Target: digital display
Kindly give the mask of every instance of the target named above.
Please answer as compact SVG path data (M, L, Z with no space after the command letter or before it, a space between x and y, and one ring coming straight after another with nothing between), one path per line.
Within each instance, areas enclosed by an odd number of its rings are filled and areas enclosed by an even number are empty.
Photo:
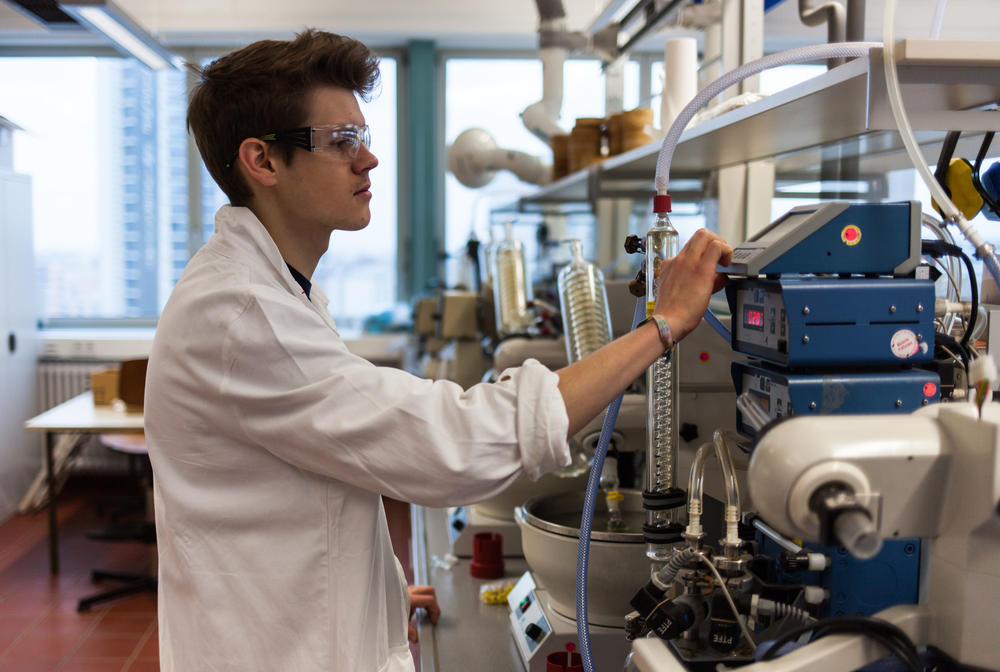
M748 329L760 331L764 331L764 310L762 306L745 305L743 313L743 326Z

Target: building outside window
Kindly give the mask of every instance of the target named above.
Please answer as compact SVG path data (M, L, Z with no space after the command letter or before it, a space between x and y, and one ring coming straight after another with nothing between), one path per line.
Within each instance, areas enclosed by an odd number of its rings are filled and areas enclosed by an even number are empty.
M32 176L35 257L40 317L45 324L117 324L138 319L154 323L188 260L189 227L185 72L150 70L130 59L82 57L0 58L0 90L17 93L0 101L0 113L26 130L15 135L14 170ZM381 95L362 107L373 129L373 147L381 163L373 173L373 223L366 232L334 236L329 251L313 278L331 297L330 310L345 330L359 330L365 316L393 309L395 299L397 195L396 158L396 60L383 58ZM214 213L226 200L202 167L201 208L203 215L201 244L211 236ZM55 92L60 104L51 104Z

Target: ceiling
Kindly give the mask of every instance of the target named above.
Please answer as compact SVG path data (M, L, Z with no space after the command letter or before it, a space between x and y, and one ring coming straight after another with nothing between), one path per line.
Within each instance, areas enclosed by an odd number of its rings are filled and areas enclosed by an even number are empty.
M274 0L115 0L126 12L169 47L240 45L262 37L285 38L306 27L317 27L351 35L374 46L402 45L413 39L434 39L442 48L533 48L537 43L537 13L534 0L372 0L284 0L277 5ZM0 47L42 47L65 44L94 45L100 41L85 31L51 31L2 0L0 0ZM989 40L1000 34L1000 3L985 3L980 0L951 0L948 4L941 36L954 39ZM786 0L765 15L766 49L771 51L825 40L825 27L804 27L797 17L797 0ZM901 0L895 30L899 37L928 37L937 1L933 0ZM585 30L609 0L562 0L571 30ZM880 0L867 0L866 39L880 39L884 3ZM662 34L644 42L646 48L658 49Z

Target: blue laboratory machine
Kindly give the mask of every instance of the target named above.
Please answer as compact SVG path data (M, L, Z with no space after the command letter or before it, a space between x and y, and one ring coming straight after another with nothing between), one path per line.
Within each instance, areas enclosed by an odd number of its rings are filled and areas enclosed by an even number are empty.
M920 203L855 204L839 201L794 208L735 250L731 265L720 269L731 276L726 293L732 316L732 349L749 359L733 361L731 372L738 400L737 430L753 440L765 422L793 415L908 413L941 399L939 374L920 367L933 361L935 283L914 277L920 261ZM890 605L916 602L920 555L918 539L888 541L879 554L869 560L845 562L835 548L814 547L837 561L821 571L796 568L786 555L772 564L773 580L819 585L830 592L825 615L872 614ZM782 549L761 534L761 552L776 559Z

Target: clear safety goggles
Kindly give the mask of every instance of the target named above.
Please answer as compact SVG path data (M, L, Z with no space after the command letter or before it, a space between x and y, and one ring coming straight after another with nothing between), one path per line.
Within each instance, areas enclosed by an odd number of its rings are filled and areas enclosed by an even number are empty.
M347 161L355 159L359 153L361 146L370 147L370 128L366 125L360 126L353 124L335 124L329 125L305 127L284 131L269 133L259 136L259 140L285 142L312 152L322 153L331 157Z

